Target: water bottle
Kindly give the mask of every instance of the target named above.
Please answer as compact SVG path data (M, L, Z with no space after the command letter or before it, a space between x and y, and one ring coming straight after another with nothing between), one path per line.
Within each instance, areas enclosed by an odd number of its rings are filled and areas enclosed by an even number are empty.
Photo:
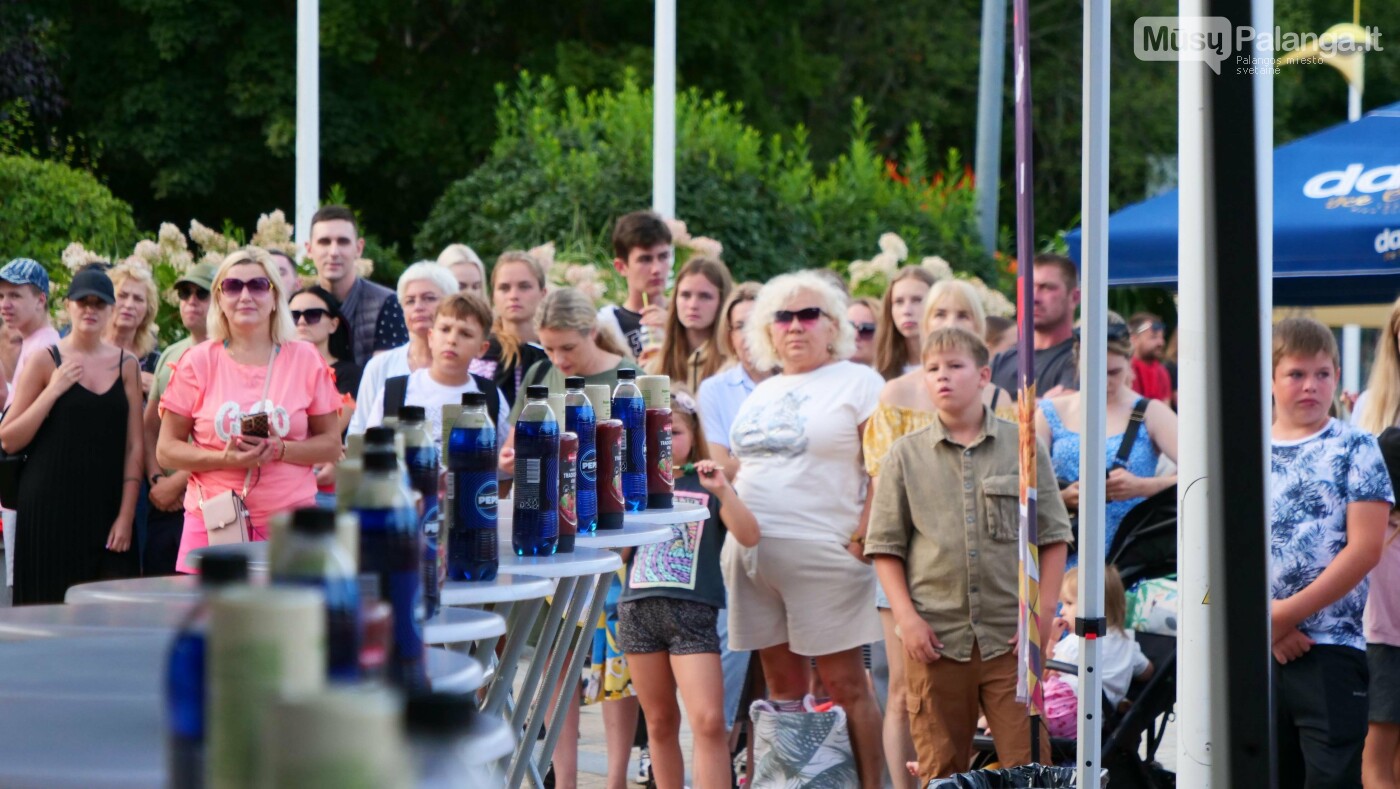
M515 468L512 546L518 556L547 556L556 553L558 538L557 508L558 481L559 426L548 404L548 386L532 385L527 388L527 401L520 413L515 430Z
M206 681L206 633L209 617L208 608L211 597L226 586L247 583L248 569L246 556L212 554L202 559L199 581L203 598L189 613L179 628L168 654L166 673L167 732L169 785L174 789L192 789L203 786L205 781Z
M334 682L356 682L360 676L359 660L362 629L358 586L354 564L337 539L337 518L333 509L308 507L293 511L285 547L278 552L276 562L270 567L272 580L276 584L307 585L321 589L326 601L327 678Z
M597 500L597 530L614 530L623 528L626 504L622 491L622 451L624 431L622 421L611 418L611 395L608 385L587 385L584 390L596 414Z
M647 474L648 508L668 509L672 507L674 484L672 461L672 412L670 406L670 378L664 375L645 375L638 380L646 408Z
M448 575L453 581L480 581L495 579L498 567L497 517L498 497L496 439L495 425L489 417L485 396L480 393L467 393L462 396L463 410L451 427L448 445L448 511L450 520Z
M425 409L420 406L404 405L399 412L399 434L404 437L405 461L408 468L410 484L419 497L419 527L423 534L424 548L422 571L423 577L425 619L434 616L438 608L442 583L445 578L445 558L446 540L442 534L442 514L438 503L440 462L438 445L427 433L425 424L426 416Z
M577 512L577 533L582 534L593 534L597 528L597 493L596 414L584 391L585 379L579 375L566 378L565 411L565 431L577 434L579 445L578 449L576 482L577 488L576 508Z
M363 459L364 470L353 507L360 520L361 570L378 575L382 598L389 602L392 611L394 635L388 670L390 681L409 690L427 687L426 664L423 638L422 539L412 501L402 485L397 458L391 450L367 448Z
M618 383L612 398L612 415L621 421L624 429L623 443L622 489L628 512L645 511L647 504L647 486L646 475L647 467L645 430L646 426L645 404L640 390L635 383L636 371L632 369L619 369L617 373Z

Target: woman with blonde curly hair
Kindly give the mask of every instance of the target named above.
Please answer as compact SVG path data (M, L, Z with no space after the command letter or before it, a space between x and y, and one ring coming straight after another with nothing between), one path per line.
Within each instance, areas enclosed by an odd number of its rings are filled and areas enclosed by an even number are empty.
M717 345L716 330L720 308L726 301L733 286L732 278L726 264L715 258L697 256L688 260L677 275L674 295L668 308L662 345L659 354L648 366L649 373L668 375L674 383L683 384L689 391L698 391L700 384L720 370L727 360Z
M875 342L875 368L886 381L891 380L919 367L921 352L921 332L920 321L927 293L935 281L935 276L922 266L906 266L895 274L883 296Z
M149 268L142 264L127 262L113 268L107 273L114 286L116 297L115 312L104 333L103 340L135 356L141 368L141 386L143 399L149 396L159 355L156 351L156 334L155 321L159 307L159 291Z

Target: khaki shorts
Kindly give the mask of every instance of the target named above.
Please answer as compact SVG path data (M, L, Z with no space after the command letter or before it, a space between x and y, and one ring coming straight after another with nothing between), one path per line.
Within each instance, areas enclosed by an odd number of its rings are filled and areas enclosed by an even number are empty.
M883 634L874 605L877 584L873 568L852 556L843 546L834 542L764 538L754 548L745 548L735 540L727 540L722 551L721 562L728 595L729 648L736 651L757 650L786 643L793 654L822 657L882 640Z

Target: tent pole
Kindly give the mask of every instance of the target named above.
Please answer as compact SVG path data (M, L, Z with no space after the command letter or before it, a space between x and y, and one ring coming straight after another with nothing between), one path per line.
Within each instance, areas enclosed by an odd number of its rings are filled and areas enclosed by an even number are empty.
M1277 782L1271 697L1268 496L1270 402L1268 396L1272 261L1272 68L1261 68L1258 75L1240 74L1236 68L1225 68L1211 80L1209 125L1205 137L1205 185L1215 210L1207 217L1205 267L1208 288L1206 334L1216 345L1207 372L1208 475L1214 487L1230 494L1210 498L1210 521L1226 527L1210 530L1211 617L1212 673L1218 693L1212 694L1211 720L1213 785L1275 787ZM1273 29L1273 0L1211 0L1209 15L1227 19L1232 35L1243 25L1266 31ZM1234 54L1272 57L1275 52L1255 50Z
M1211 788L1210 663L1208 542L1210 531L1206 469L1207 461L1206 369L1212 348L1205 333L1208 284L1204 264L1206 252L1205 230L1215 207L1205 179L1206 154L1203 142L1210 119L1208 66L1197 60L1183 58L1179 64L1178 111L1179 115L1178 266L1178 408L1178 541L1179 633L1177 643L1177 773L1180 786ZM1179 7L1182 37L1188 39L1204 32L1205 0L1182 0Z
M1082 191L1083 249L1081 271L1081 314L1079 363L1081 430L1078 557L1079 571L1076 630L1082 637L1079 661L1078 768L1082 786L1091 786L1101 767L1102 693L1097 636L1104 634L1104 598L1106 435L1107 381L1106 370L1108 243L1108 212L1110 3L1106 0L1086 0L1084 7L1083 47L1084 51L1083 84Z
M676 0L655 0L654 83L653 94L654 108L653 149L653 209L664 218L675 218L676 116Z

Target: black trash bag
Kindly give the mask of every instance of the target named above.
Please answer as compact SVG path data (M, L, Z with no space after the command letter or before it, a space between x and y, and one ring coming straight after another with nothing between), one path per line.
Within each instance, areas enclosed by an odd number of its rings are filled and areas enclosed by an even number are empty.
M1078 785L1076 779L1076 768L1034 764L1007 768L974 771L931 781L926 789L1076 789Z

